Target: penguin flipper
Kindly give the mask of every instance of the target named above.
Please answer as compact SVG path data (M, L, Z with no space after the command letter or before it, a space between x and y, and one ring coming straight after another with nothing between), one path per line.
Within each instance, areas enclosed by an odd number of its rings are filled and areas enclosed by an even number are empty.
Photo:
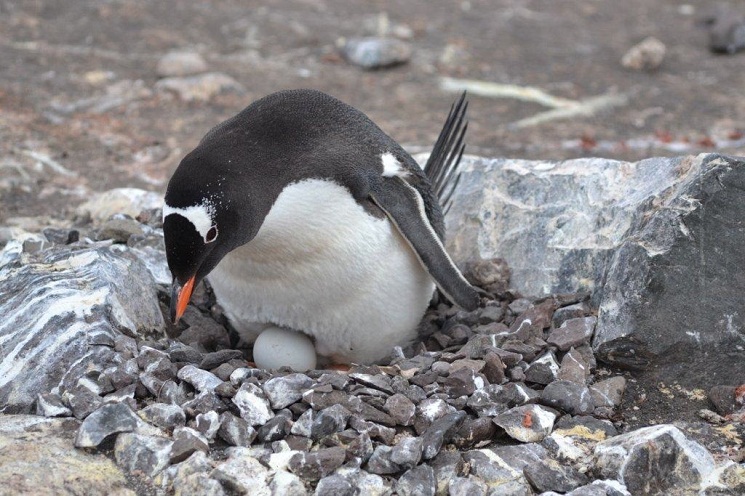
M402 178L396 176L383 178L382 185L372 190L371 196L374 203L382 209L411 247L440 290L447 298L467 311L475 310L479 306L480 298L477 290L468 283L447 253L440 239L431 225L426 214L424 202L419 192Z

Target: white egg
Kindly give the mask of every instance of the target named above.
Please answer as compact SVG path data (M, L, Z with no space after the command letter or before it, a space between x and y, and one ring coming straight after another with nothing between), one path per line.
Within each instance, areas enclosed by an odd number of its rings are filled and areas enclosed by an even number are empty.
M273 326L263 330L254 343L253 352L254 360L258 368L267 369L277 369L286 366L300 372L316 368L317 358L315 348L310 338L304 333L284 328Z

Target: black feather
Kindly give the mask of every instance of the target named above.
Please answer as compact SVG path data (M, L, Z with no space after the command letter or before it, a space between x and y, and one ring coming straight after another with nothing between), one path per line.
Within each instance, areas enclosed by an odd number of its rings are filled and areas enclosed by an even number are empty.
M468 125L466 118L468 103L466 99L466 92L464 91L458 100L451 107L450 112L424 168L425 173L430 181L433 189L445 212L449 209L451 197L460 179L458 167L465 148L464 138Z

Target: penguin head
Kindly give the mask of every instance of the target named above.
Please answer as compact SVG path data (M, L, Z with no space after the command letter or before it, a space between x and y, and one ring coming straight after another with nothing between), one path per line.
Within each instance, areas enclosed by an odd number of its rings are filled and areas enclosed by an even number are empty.
M163 227L167 261L173 278L170 313L171 320L176 323L185 311L193 290L200 281L212 271L227 253L247 242L255 236L268 209L258 207L255 195L251 194L251 188L245 187L245 182L233 177L230 181L223 167L217 167L203 155L191 153L185 157L170 180L166 193L163 214Z

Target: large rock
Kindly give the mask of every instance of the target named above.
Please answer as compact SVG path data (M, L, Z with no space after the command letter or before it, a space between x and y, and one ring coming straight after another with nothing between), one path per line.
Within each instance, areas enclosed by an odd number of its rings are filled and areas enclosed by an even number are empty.
M0 415L0 480L2 484L1 494L115 494L119 496L134 495L134 491L127 488L128 484L123 473L112 461L102 454L93 454L73 448L73 439L79 422L73 419L50 419L27 415Z
M600 315L592 345L606 362L641 370L661 355L672 368L668 373L688 386L710 386L725 382L721 374L745 376L745 361L734 345L743 345L745 322L745 274L742 270L742 247L745 243L745 195L745 161L711 154L677 158L656 158L630 163L601 159L580 159L561 162L533 162L517 160L468 158L446 220L450 252L459 263L475 258L503 257L512 269L512 285L525 294L590 290Z
M59 386L63 390L74 388L81 376L98 373L122 360L113 350L115 337L123 333L133 336L147 332L162 332L164 323L151 275L142 263L125 246L57 247L31 254L23 253L23 244L12 240L0 254L0 374L0 410L9 413L29 413L38 395Z

